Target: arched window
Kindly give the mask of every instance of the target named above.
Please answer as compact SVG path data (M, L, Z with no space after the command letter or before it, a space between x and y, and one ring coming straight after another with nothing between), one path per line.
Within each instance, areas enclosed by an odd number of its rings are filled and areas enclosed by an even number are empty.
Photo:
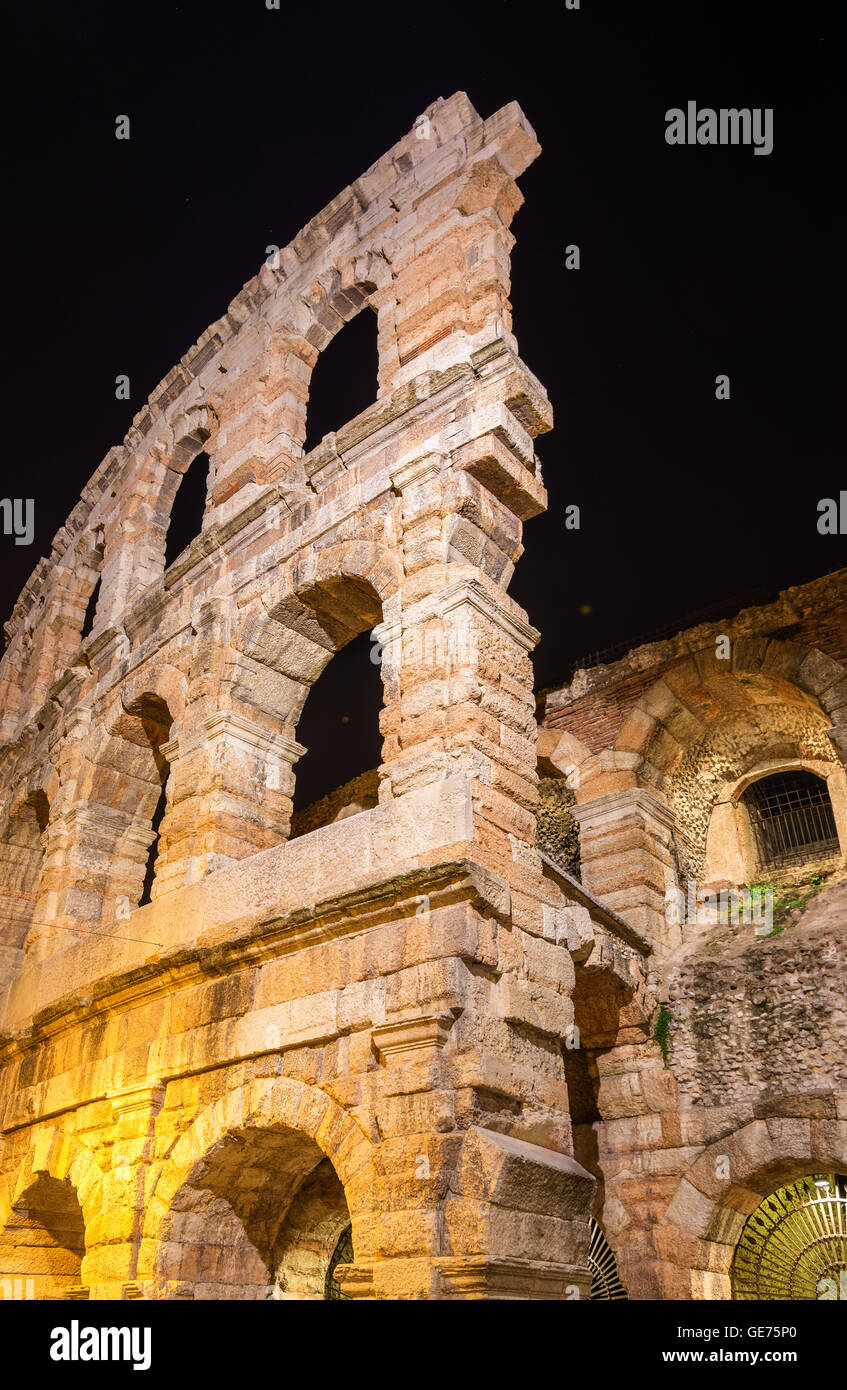
M151 902L160 847L160 831L167 805L167 785L171 767L162 749L169 739L172 721L169 709L160 697L146 693L126 709L131 721L126 730L128 741L135 748L147 747L149 751L143 765L135 764L135 780L140 792L136 810L136 823L146 831L149 826L149 838L140 897L136 900L139 907Z
M99 575L88 601L80 635L81 640L84 641L93 630L101 587L101 578Z
M352 1225L348 1224L338 1241L331 1257L325 1280L324 1297L325 1301L342 1300L349 1300L349 1296L344 1293L335 1277L336 1268L343 1264L351 1264L354 1259L354 1254L352 1236Z
M376 400L378 363L376 320L374 313L366 308L361 311L340 330L321 354L313 372L309 390L305 449L308 453L329 433L337 430L370 406Z
M832 806L826 782L809 771L798 769L778 773L762 778L751 785L744 794L744 801L749 815L755 838L759 867L763 869L777 868L801 863L810 858L839 852L839 842Z
M0 839L0 984L15 976L23 958L23 948L33 920L40 887L44 855L43 834L49 820L49 808L45 794L40 791L33 794L7 825Z
M376 649L368 631L354 638L334 656L308 695L297 729L297 738L308 750L297 768L291 838L368 807L377 803L377 770L381 760L382 748L379 720L383 691L380 666L372 659Z
M205 451L201 451L193 459L178 485L171 509L166 538L165 565L166 570L190 544L201 531L206 502L210 460Z

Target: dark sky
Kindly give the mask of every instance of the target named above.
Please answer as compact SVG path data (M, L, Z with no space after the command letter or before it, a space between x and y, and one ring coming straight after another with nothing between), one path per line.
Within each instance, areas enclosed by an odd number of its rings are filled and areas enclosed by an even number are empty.
M270 12L263 1L103 4L39 4L6 19L3 400L5 495L36 498L35 543L24 548L1 536L3 616L105 452L120 439L150 391L259 267L269 243L286 244L305 222L406 132L429 101L464 88L483 117L516 98L538 134L544 152L520 182L527 203L515 219L512 300L520 354L546 386L556 412L556 430L538 444L551 510L530 524L511 591L545 635L535 657L538 686L558 683L579 655L646 632L718 601L800 582L845 563L845 538L817 534L817 501L847 486L834 434L843 361L837 288L845 235L834 208L844 181L843 110L836 97L845 56L835 48L836 4L682 3L549 3L288 5ZM703 106L773 107L774 151L757 157L749 147L677 148L665 143L665 110L692 100ZM115 401L114 378L129 374L133 398ZM582 269L564 269L566 244L580 245ZM715 401L716 374L730 375L731 400ZM581 507L582 530L565 530L565 506ZM116 115L131 116L131 140L114 139Z

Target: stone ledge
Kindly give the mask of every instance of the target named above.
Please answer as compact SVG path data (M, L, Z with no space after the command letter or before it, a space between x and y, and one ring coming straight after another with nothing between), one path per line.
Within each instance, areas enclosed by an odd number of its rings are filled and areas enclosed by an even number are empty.
M98 933L40 962L27 962L5 999L0 1026L9 1035L37 1028L53 1031L65 1020L102 1009L107 997L141 995L170 987L176 974L224 974L241 964L290 951L407 914L412 916L423 899L433 908L465 899L506 920L511 910L508 884L474 860L471 779L463 773L242 860L188 887L172 891L120 923L121 935L107 938ZM407 846L415 843L416 855L409 855ZM468 858L455 851L467 845Z

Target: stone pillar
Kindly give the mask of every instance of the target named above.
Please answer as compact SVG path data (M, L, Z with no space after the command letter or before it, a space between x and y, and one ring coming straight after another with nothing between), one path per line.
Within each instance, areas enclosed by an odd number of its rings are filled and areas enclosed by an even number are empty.
M671 950L682 941L682 928L678 922L668 920L666 891L677 886L672 851L673 813L652 791L639 787L630 787L575 804L570 811L579 823L583 883L659 949Z
M666 1067L656 1042L621 1045L596 1055L598 1078L597 1105L603 1121L594 1126L598 1147L598 1163L605 1180L604 1226L617 1261L619 1272L631 1300L654 1300L691 1298L690 1285L668 1258L673 1234L664 1221L668 1206L679 1185L679 1174L689 1168L692 1152L681 1115L678 1087L671 1071Z
M306 753L304 746L231 709L217 711L196 723L186 718L182 731L161 749L171 766L168 809L160 832L161 852L157 864L154 897L194 882L226 864L285 841L289 835L294 783L294 763Z
M426 201L427 236L397 240L391 287L382 295L381 314L393 329L393 343L383 334L380 347L380 394L394 389L422 370L469 358L469 349L498 336L511 340L510 253L515 240L508 227L524 199L515 181L540 151L530 126L514 104L497 113L498 129L486 129L487 141L496 143L496 150L440 179ZM415 136L430 139L427 127L418 128ZM438 127L441 116L434 113L432 125ZM468 103L465 118L473 112Z
M306 409L311 374L319 354L319 347L308 335L312 330L309 314L301 306L304 333L291 330L285 323L272 325L260 319L253 329L252 358L236 373L221 379L214 402L221 419L215 442L214 469L210 499L210 517L213 522L225 521L235 508L240 507L263 487L282 478L300 460L306 432ZM287 247L285 256L295 258ZM268 275L270 284L276 277Z
M384 713L382 728L385 739L381 794L400 795L433 781L466 771L479 781L489 841L511 858L511 835L534 845L537 791L534 708L529 653L539 637L518 608L502 592L478 578L452 578L438 565L430 576L431 591L403 609L399 621L374 629L383 646L383 672L387 695L395 695Z
M101 1178L103 1209L86 1228L85 1278L92 1299L115 1300L138 1297L136 1278L143 1218L146 1205L149 1162L155 1118L164 1100L165 1086L157 1081L147 1081L111 1092L108 1097L112 1111L112 1124L108 1131L108 1165Z
M382 772L383 794L397 795L458 772L469 772L483 784L513 822L504 833L514 832L534 844L534 809L537 795L534 704L529 653L539 638L522 611L481 568L453 560L444 524L446 457L431 452L401 461L391 476L401 500L404 565L408 577L399 618L374 630L383 647L383 676L387 699L381 727L385 740Z

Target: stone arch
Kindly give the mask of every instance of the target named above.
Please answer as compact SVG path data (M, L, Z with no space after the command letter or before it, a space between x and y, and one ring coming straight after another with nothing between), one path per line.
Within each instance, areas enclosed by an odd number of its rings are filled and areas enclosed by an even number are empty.
M123 716L145 699L158 701L165 705L173 722L178 723L185 713L186 705L187 679L182 672L167 662L146 666L122 683L119 694L119 705L114 704L106 722L111 733L120 735Z
M675 846L682 878L702 879L709 821L722 789L759 765L781 758L807 758L835 764L838 760L834 748L847 716L844 667L819 651L779 639L758 638L734 641L730 660L721 660L711 648L695 652L670 669L646 691L620 728L612 754L632 759L635 783L654 793L670 807L676 822Z
M730 1299L730 1271L735 1249L746 1219L764 1198L779 1187L811 1173L822 1171L844 1171L847 1164L847 1121L834 1119L835 1103L822 1098L812 1108L812 1115L829 1113L833 1118L809 1118L809 1102L798 1105L797 1115L755 1119L706 1147L681 1179L661 1225L656 1230L657 1253L669 1263L690 1272L691 1293L678 1295L704 1299Z
M688 745L674 769L665 776L664 790L675 815L677 842L683 874L701 881L706 871L708 842L716 818L727 829L730 816L739 835L743 833L743 811L737 808L738 799L745 786L765 773L787 766L799 766L845 776L828 736L826 715L807 704L769 704L734 712L707 727L702 737ZM752 868L753 858L748 852L743 857L748 868ZM736 881L747 882L744 874Z
M38 708L52 685L79 657L81 645L103 627L106 609L101 588L91 629L84 633L88 605L104 573L105 555L104 526L92 521L56 564L37 600L19 639L22 649L16 654L11 647L4 658L7 674L20 680L20 689L15 688L17 681L11 680L3 695L4 699L13 698L17 716L25 718ZM22 671L14 672L14 655L21 660Z
M847 855L847 775L843 766L831 750L824 748L823 752L831 752L829 757L814 758L808 755L793 757L789 754L799 750L789 749L782 756L757 761L755 768L736 778L727 780L721 785L709 820L705 844L704 879L707 884L716 883L749 884L758 871L753 833L745 805L745 794L756 781L780 772L800 770L812 773L826 783L843 856Z
M31 933L27 948L42 951L49 940L48 954L70 939L68 932L91 932L127 917L141 897L153 831L153 818L163 786L168 782L169 762L165 749L173 721L170 706L158 691L165 691L183 706L184 696L177 673L164 668L129 681L111 707L94 722L58 801L48 829L51 858L57 867L51 873L58 887L49 917L61 919L55 928L47 921Z
M719 659L712 647L695 652L670 669L647 690L624 721L615 739L614 749L637 754L659 779L678 756L681 748L695 740L720 711L721 702L747 702L752 682L757 678L789 693L792 687L809 697L809 702L826 713L836 731L847 726L847 700L845 696L847 673L842 665L817 649L780 639L752 638L734 641L729 661Z
M291 558L276 581L243 618L232 637L233 650L238 654L238 680L234 690L240 712L261 724L273 742L272 759L277 772L274 784L288 800L287 818L294 789L293 765L306 751L297 740L297 727L307 696L338 650L354 637L378 623L381 616L398 614L403 570L399 560L386 546L374 541L358 540ZM398 696L386 664L381 665L385 711Z
M15 727L41 705L65 656L56 659L51 645L57 614L46 601L54 574L78 535L96 526L104 527L103 600L97 622L116 625L135 600L161 581L168 494L199 445L208 444L213 467L203 531L227 521L262 495L301 502L320 491L326 473L320 447L308 473L302 451L309 377L317 355L339 329L366 306L378 313L379 399L406 391L411 381L455 366L497 340L516 354L508 295L511 220L523 200L515 182L540 151L533 133L515 102L483 120L463 92L433 102L404 137L305 225L292 242L268 260L150 393L120 445L111 449L86 486L81 500L55 538L51 558L40 563L19 599L11 625L13 647L8 663L17 704L3 700L4 727ZM438 295L421 304L421 286L443 281L445 262L465 269L447 277ZM418 236L402 236L410 215L417 221Z
M326 707L326 697L330 696L330 710L340 710L344 692L333 683L332 657L359 637L362 641L348 654L356 661L365 661L379 649L368 650L365 634L376 629L398 607L401 571L398 559L374 542L359 541L347 546L334 546L296 563L291 574L291 594L272 610L277 621L312 645L316 659L313 666L324 681L309 707L310 717L315 717L315 701ZM368 727L372 728L377 741L364 765L352 763L341 776L331 778L332 786L309 783L309 763L306 767L307 802L320 797L315 826L333 818L345 806L335 805L339 798L347 805L359 804L356 799L363 790L359 785L361 776L370 773L365 802L372 805L377 794L374 764L382 767L382 742L378 732L384 734L399 694L397 678L386 659L368 670L376 677L368 697L374 701L373 725L362 729L363 746L371 747ZM310 741L301 729L300 720L317 679L312 679L304 689L293 733L299 745ZM300 796L299 813L307 808Z
M273 1298L276 1262L303 1248L302 1226L315 1191L303 1187L328 1162L342 1189L348 1214L341 1227L352 1220L355 1249L368 1240L365 1221L376 1161L370 1140L352 1117L319 1088L284 1076L252 1081L204 1108L181 1136L159 1174L147 1206L137 1275L156 1296L192 1296L191 1284L196 1282L202 1296L220 1297L222 1284L237 1298ZM220 1235L221 1267L215 1271L195 1264L193 1233L210 1221ZM344 1214L339 1210L320 1237L327 1264L334 1248L328 1235ZM233 1257L235 1252L240 1269L249 1261L250 1279L238 1280ZM312 1297L311 1293L288 1288L287 1295ZM183 1220L186 1214L200 1221Z
M275 346L289 354L293 349L300 366L299 376L305 389L297 393L297 409L293 417L292 442L301 454L306 437L309 382L321 354L340 331L364 310L370 309L377 315L378 393L383 394L392 365L391 350L394 345L394 331L388 295L391 285L393 244L386 240L367 243L351 248L344 248L343 224L336 232L330 244L314 262L313 279L293 303L289 303L275 326Z
M89 1235L102 1211L101 1173L93 1154L77 1139L54 1128L37 1127L29 1136L29 1146L18 1166L0 1180L0 1281L7 1278L33 1278L36 1297L88 1297L87 1258Z
M347 543L334 545L291 559L272 588L263 595L262 602L266 611L278 621L296 614L295 621L287 623L298 631L304 622L308 625L308 614L310 609L323 635L316 633L313 625L308 635L315 633L316 640L325 644L327 638L337 647L336 638L352 632L341 616L334 624L331 618L329 598L332 590L326 586L349 584L353 592L361 593L363 604L368 605L367 590L371 591L386 617L396 617L393 609L398 604L403 575L400 557L385 545L372 540L352 540ZM369 610L362 615L366 619L372 615ZM328 621L320 623L323 615Z
M17 974L23 959L23 949L34 919L41 887L44 858L44 836L49 822L50 806L43 787L28 791L12 808L0 839L0 969L0 987Z
M205 530L214 483L214 439L217 426L217 419L210 405L198 405L183 410L171 424L164 437L142 462L135 480L134 493L144 495L148 520L144 534L141 554L133 554L133 564L141 564L145 573L145 588L160 580L165 571L168 536L175 499L185 476L199 454L206 453L209 458L209 470L206 482L206 502L201 528Z
M562 1047L572 1128L574 1159L595 1179L591 1213L616 1261L626 1254L630 1218L617 1193L617 1159L607 1146L608 1124L636 1111L645 1093L654 1100L667 1085L668 1075L649 1035L655 1011L655 997L648 992L644 962L625 952L609 937L596 943L591 936L573 950L575 977L573 993L574 1036L564 1038ZM620 1053L625 1049L635 1061L623 1060ZM620 1274L625 1286L628 1276Z

